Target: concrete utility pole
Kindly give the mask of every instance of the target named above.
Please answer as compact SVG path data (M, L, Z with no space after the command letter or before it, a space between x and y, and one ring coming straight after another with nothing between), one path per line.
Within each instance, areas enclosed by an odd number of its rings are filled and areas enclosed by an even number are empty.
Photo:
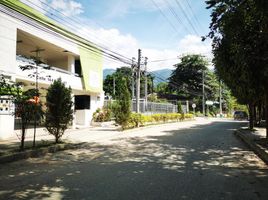
M205 77L204 79L205 74L203 70L202 72L202 107L204 117L205 115L205 88L204 81Z
M140 92L140 71L141 55L141 49L138 49L138 61L137 65L136 80L136 113L139 113L140 109L139 108Z
M222 117L222 82L220 79L219 84L219 105L220 113L220 117Z
M148 92L147 81L147 63L148 59L149 58L145 57L145 63L144 61L145 69L144 75L145 77L145 87L144 91L145 95L144 94L145 102L145 110L147 110L147 96Z
M135 64L134 63L135 59L133 56L132 61L132 67L131 65L132 73L132 90L131 88L132 94L132 100L135 99Z

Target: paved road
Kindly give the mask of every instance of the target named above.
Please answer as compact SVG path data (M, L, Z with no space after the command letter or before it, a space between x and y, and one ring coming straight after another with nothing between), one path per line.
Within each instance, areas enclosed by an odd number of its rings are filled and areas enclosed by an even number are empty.
M129 132L102 142L85 144L83 149L61 152L41 158L30 159L0 166L0 199L71 199L118 200L122 199L131 200L159 200L194 199L198 200L209 199L213 200L226 199L248 200L268 199L268 167L242 144L233 134L233 130L244 124L239 122L225 121L212 121L212 122L172 124L160 126Z

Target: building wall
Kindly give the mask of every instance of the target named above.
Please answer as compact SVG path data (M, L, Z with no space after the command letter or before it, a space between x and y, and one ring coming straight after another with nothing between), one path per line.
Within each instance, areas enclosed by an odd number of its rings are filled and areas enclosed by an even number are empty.
M14 24L14 20L10 20L9 18L4 15L0 13L0 74L2 70L3 71L8 74L10 74L15 73L16 65L16 25Z
M27 74L23 74L18 68L18 62L16 59L17 31L19 29L33 35L37 37L41 37L48 42L58 46L74 54L79 55L78 45L71 41L67 38L59 36L47 29L48 32L38 29L28 24L26 24L14 18L0 12L0 75L2 73L11 75L12 80L22 81L33 82L33 79L28 79ZM66 74L59 74L62 72L52 71L47 72L51 73L55 76L61 76L69 82L72 87L73 82L75 84L73 88L77 91L73 93L87 94L91 96L91 106L89 110L83 110L76 112L75 118L77 123L85 126L89 126L92 119L93 112L98 108L102 108L103 104L104 95L95 93L93 94L89 93L82 89L82 83L77 84L77 81L82 80L78 77L72 77L72 79L68 79L68 76L73 76ZM14 122L14 116L10 115L2 115L0 118L0 139L6 138L14 135ZM62 60L52 62L57 66L65 65L64 68L69 70L70 72L74 72L74 57L70 56L63 62ZM45 81L40 80L40 86L43 84L48 85L49 83ZM11 122L7 127L7 122Z

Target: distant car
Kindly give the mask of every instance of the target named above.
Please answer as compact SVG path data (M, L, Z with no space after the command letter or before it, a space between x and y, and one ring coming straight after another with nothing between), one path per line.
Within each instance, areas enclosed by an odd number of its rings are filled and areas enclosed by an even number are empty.
M233 115L235 121L236 120L248 120L248 114L244 111L235 111Z

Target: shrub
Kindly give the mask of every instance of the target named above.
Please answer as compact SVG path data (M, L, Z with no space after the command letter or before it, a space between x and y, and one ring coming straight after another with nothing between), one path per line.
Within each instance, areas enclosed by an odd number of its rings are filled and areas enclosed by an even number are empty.
M111 110L107 108L102 109L102 111L99 107L93 114L93 121L96 122L102 122L111 121Z
M47 95L46 98L46 103L47 109L45 115L46 116L45 121L45 126L49 133L55 136L55 142L58 143L60 138L61 138L65 131L68 127L68 124L72 121L73 117L73 112L72 108L73 104L71 94L71 88L66 88L64 84L61 80L60 78L59 78L52 83L48 89Z
M131 115L130 104L130 93L129 93L126 80L123 78L122 77L122 81L118 82L121 84L118 86L120 89L120 93L118 94L118 98L116 102L113 103L112 108L113 114L115 118L115 122L122 126L122 129L126 129L124 128L127 127L127 124Z

